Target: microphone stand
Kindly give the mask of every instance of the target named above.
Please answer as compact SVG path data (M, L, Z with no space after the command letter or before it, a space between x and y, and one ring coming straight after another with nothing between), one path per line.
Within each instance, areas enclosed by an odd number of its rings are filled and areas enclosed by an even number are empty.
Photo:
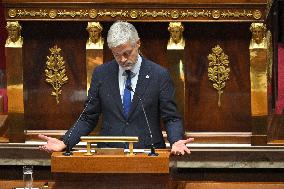
M70 148L70 144L69 143L71 142L69 142L71 135L73 131L76 127L82 115L85 111L89 104L92 98L92 96L90 96L90 98L87 103L87 104L79 116L72 128L71 128L66 140L66 149L64 153L62 154L65 156L70 156L74 154L71 152L72 148Z
M143 102L140 96L133 90L131 86L126 86L126 88L134 93L138 98L141 103L142 110L146 121L147 126L149 131L151 142L151 148L150 148L151 150L149 154L147 155L150 156L158 156L159 154L155 152L155 148L153 142L153 137L151 129L149 123L148 119L144 106Z
M66 149L64 153L62 154L65 156L69 156L73 155L73 151L72 153L69 145L69 136L68 139L66 142L67 142L66 147Z
M70 138L73 131L76 127L83 113L84 113L91 101L93 96L90 96L90 98L87 103L85 107L79 116L72 128L71 128L66 140L65 139L66 143L66 149L64 153L62 154L65 156L70 156L74 154L71 152L72 148L70 148ZM95 89L95 93L98 93L99 87L101 86L101 82L99 82L96 87Z
M137 95L137 96L139 99L141 103L142 110L144 114L148 128L150 134L151 142L151 152L147 155L150 156L158 156L159 154L155 152L155 148L153 143L153 139L152 132L150 128L149 122L145 111L143 103L141 98Z

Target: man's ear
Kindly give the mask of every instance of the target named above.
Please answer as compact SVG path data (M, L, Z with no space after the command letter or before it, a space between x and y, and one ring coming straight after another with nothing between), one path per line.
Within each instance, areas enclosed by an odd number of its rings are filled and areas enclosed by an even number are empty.
M136 44L139 49L141 45L140 38L139 38L136 43Z

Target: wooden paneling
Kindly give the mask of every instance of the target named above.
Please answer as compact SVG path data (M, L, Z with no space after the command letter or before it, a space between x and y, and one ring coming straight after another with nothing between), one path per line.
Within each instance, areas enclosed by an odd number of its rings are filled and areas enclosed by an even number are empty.
M249 28L251 22L263 22L266 17L267 1L261 0L222 1L204 0L200 1L194 0L190 1L184 0L171 1L163 0L132 1L128 0L122 2L107 0L100 0L95 2L84 0L79 2L72 0L64 0L55 2L46 0L25 0L20 2L16 0L4 0L6 20L18 20L22 23L24 42L23 52L24 62L24 87L25 125L27 129L44 130L68 129L75 121L81 112L86 96L86 57L85 44L88 37L85 29L87 21L101 21L104 28L102 36L106 39L108 29L113 21L121 19L133 22L139 33L142 42L141 53L147 58L171 70L172 66L167 58L166 49L169 33L167 29L169 21L183 21L185 29L184 34L186 45L184 52L185 62L185 95L184 99L179 98L178 104L184 104L183 118L186 132L244 132L248 133L251 131L249 59L249 43L251 36ZM48 49L56 45L62 49L62 55L66 63L66 74L70 80L63 86L59 104L56 104L55 98L51 96L52 88L45 80L45 63L50 53ZM221 98L221 107L217 106L218 94L208 77L208 56L216 45L220 46L229 57L230 65L230 75ZM112 54L105 42L104 55L104 61L112 60ZM177 77L172 73L173 80Z
M245 132L251 130L250 121L250 100L249 53L248 49L250 36L249 31L249 25L245 24L227 23L228 24L205 23L201 24L193 23L188 25L187 36L189 39L186 49L186 65L187 85L189 102L188 104L189 112L185 122L187 130L193 131L220 132ZM218 92L213 88L212 83L208 78L208 61L207 57L216 45L220 46L229 58L229 67L230 69L229 78L226 82L226 86L223 90L221 97L221 107L218 107Z
M86 98L86 65L85 44L87 37L87 33L85 29L87 23L76 22L64 22L60 23L54 22L25 22L23 25L24 49L24 91L26 129L67 129L73 124L79 115L83 107L84 101ZM47 57L52 53L48 49L54 47L56 44L61 50L61 54L65 62L66 74L68 78L68 82L62 86L62 93L59 98L60 101L58 105L54 96L50 96L53 90L52 86L45 81L46 78L45 73Z
M250 35L248 24L237 24L229 23L225 24L209 23L184 23L185 27L184 35L186 40L185 57L185 70L187 94L185 104L186 109L185 125L186 131L197 132L201 131L212 132L247 132L251 130L250 121L250 93L249 70L249 53L248 48ZM70 78L69 83L63 85L63 93L59 105L56 105L54 97L50 96L51 87L44 80L44 73L46 57L49 53L48 48L54 44L55 37L50 34L50 40L42 39L41 32L33 33L30 30L24 35L39 36L28 39L24 36L27 42L26 46L30 47L25 52L25 62L27 81L26 80L28 98L26 100L27 109L26 118L30 120L28 125L29 129L65 129L70 127L82 109L84 95L78 101L72 101L71 97L80 91L82 96L86 78L84 68L85 59L82 54L84 53L84 38L74 39L66 44L58 42L61 46L67 65L67 74ZM166 47L169 36L167 29L169 23L149 23L135 22L141 41L141 53L147 58L169 69L172 67L168 62L166 52ZM226 86L221 97L221 107L219 108L217 104L218 97L217 92L212 86L212 82L208 80L208 73L207 69L208 63L207 56L218 43L224 51L229 56L230 66L230 79L226 82ZM74 35L85 32L83 23L64 23L64 31L69 31L68 26L71 27L77 24L81 26L80 30L73 31L68 35ZM104 56L105 62L113 59L111 52L105 43ZM111 23L107 22L103 22L103 36L105 39ZM39 23L39 28L52 27L56 28L56 24L48 26L44 23ZM29 23L25 23L26 27L37 27ZM57 33L64 32L57 28L54 32ZM72 49L72 42L77 43ZM30 70L35 70L31 76ZM37 41L46 41L51 41L47 43ZM60 117L56 114L62 112ZM69 99L73 103L67 103ZM74 53L75 50L76 56L73 57ZM27 57L34 57L33 59Z

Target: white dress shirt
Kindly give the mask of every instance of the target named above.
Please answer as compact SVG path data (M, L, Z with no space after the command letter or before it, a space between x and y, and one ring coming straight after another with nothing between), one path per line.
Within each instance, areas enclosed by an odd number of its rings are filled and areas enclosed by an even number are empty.
M137 61L130 70L134 75L131 79L131 88L135 91L136 86L138 79L140 69L142 60L142 58L139 54L138 57ZM120 93L122 102L123 104L123 97L124 93L125 85L127 79L127 75L123 73L126 71L120 65L119 67L119 74L118 72L119 85ZM133 98L134 93L132 91L131 93L131 101Z

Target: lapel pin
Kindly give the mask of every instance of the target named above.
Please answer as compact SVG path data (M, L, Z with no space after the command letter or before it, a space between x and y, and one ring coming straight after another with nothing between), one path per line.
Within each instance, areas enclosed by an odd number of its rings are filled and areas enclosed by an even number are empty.
M146 75L146 78L149 79L149 75Z

